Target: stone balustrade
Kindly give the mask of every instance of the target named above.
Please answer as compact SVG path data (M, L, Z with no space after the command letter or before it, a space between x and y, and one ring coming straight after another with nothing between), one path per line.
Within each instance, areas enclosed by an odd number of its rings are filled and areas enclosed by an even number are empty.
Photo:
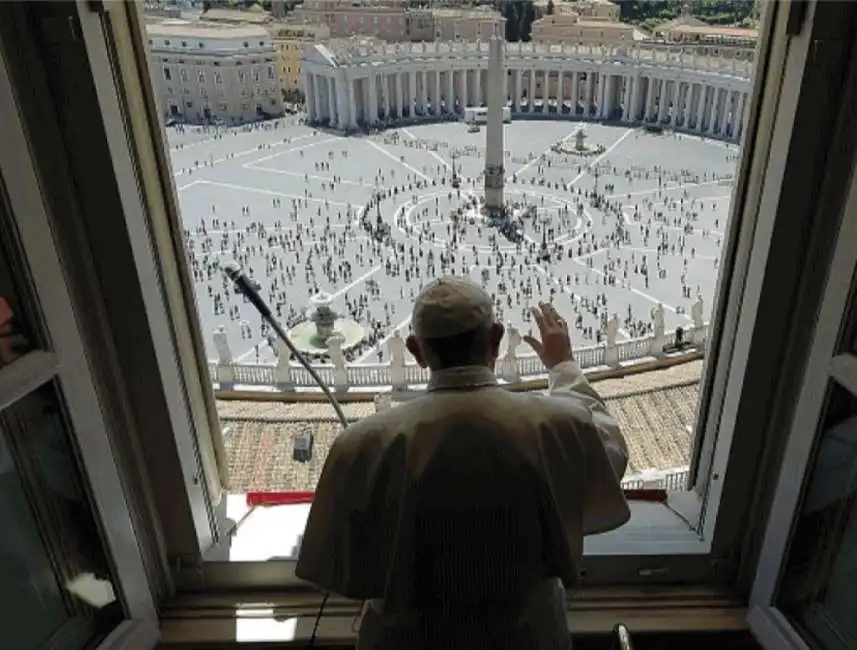
M317 363L314 367L325 383L338 392L351 391L377 392L390 390L403 391L420 388L428 383L429 371L406 361L404 354L390 348L389 362L334 365ZM216 344L221 360L208 363L212 382L220 389L254 389L288 391L320 390L306 369L283 354L275 364L256 364L234 363L225 341L221 338ZM624 367L648 360L666 358L663 348L675 343L675 331L650 336L581 347L574 350L575 359L584 371ZM538 357L530 351L519 355L516 344L497 361L496 374L503 383L512 383L546 376L546 370ZM684 341L689 345L682 354L703 349L707 338L708 324L690 328L684 329Z

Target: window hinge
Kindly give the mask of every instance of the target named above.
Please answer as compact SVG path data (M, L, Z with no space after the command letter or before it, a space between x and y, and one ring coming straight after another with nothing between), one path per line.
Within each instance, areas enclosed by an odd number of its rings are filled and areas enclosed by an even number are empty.
M789 7L789 11L786 28L787 35L792 36L796 36L801 33L806 17L808 5L807 0L791 0Z

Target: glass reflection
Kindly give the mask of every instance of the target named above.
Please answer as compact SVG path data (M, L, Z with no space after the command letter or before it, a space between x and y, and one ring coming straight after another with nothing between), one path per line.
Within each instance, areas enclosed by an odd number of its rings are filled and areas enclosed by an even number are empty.
M48 384L0 413L0 576L0 628L4 637L4 647L26 650L38 648L49 642L53 647L72 650L85 647L112 629L122 618L122 609L113 587L110 566L80 473L66 424L61 403L54 388Z
M17 240L16 234L13 230L10 216L11 212L3 186L0 184L0 368L11 363L33 348L33 337L29 326L30 320L23 314L24 306L23 301L26 297L22 289L25 284L25 276L16 270L24 267L14 245ZM29 300L27 304L36 304Z
M857 601L857 398L836 384L830 391L815 457L788 557L786 569L780 591L780 604L798 624L828 648L857 648L857 619L852 615Z

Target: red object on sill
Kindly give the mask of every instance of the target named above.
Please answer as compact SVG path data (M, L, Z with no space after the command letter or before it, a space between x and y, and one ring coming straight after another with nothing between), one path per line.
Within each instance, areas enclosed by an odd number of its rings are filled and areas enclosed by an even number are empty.
M298 492L247 492L246 499L248 507L306 504L311 503L314 497L314 491L302 491ZM666 489L628 489L623 491L627 499L631 501L642 501L662 503L667 500Z

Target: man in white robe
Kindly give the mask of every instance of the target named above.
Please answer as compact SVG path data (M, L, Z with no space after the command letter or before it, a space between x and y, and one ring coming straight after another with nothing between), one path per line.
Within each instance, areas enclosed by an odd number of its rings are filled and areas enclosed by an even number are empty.
M491 298L478 285L459 277L445 277L428 284L415 300L408 349L420 364L432 371L425 395L355 423L337 438L327 457L301 546L296 575L326 591L369 603L358 634L358 649L453 650L570 648L564 588L578 584L584 536L621 527L631 516L620 485L629 454L618 426L573 359L567 325L550 303L532 310L541 338L525 337L549 370L549 394L509 391L499 386L493 372L505 328L495 321Z

